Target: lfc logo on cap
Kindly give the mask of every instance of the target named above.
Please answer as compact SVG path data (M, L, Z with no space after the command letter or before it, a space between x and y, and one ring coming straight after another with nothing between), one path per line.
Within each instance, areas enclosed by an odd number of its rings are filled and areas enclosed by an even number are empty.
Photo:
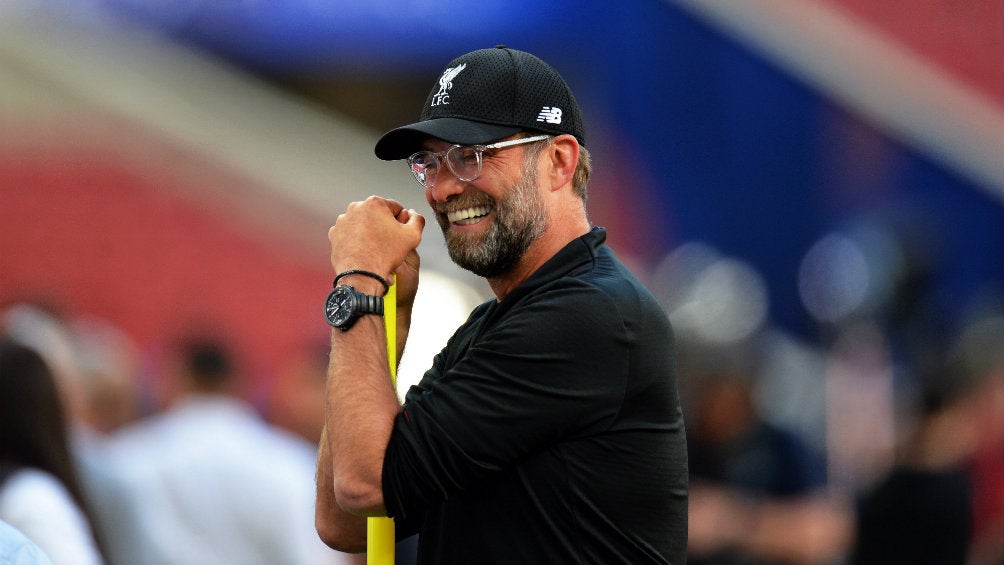
M449 100L450 96L448 91L453 87L452 80L462 71L466 68L466 63L453 67L447 68L439 79L438 83L440 86L439 90L432 98L431 105L432 107L449 104Z

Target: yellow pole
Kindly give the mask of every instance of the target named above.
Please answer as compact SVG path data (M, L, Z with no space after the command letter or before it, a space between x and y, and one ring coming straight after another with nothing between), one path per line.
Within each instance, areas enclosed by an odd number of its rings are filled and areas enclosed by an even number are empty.
M367 521L367 565L395 565L395 525L393 519L388 517L369 517ZM387 351L392 385L396 389L396 274L393 283L384 298L384 316Z

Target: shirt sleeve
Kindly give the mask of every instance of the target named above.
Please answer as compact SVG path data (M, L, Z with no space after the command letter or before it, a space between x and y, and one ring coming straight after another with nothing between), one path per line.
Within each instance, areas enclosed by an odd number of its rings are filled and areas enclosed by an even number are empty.
M0 562L9 565L53 565L48 556L33 542L24 536L21 532L0 519Z
M76 563L82 565L100 565L102 560L97 550L91 530L84 515L71 498L68 491L52 475L34 470L22 470L9 479L4 491L2 507L0 511L6 521L21 531L34 542L56 563Z
M412 390L397 420L384 463L384 496L389 514L401 519L479 481L565 439L580 437L606 429L614 420L625 391L629 345L623 322L612 299L600 291L586 284L575 284L523 299L477 337L466 353L452 367L444 368L441 354L433 368L437 378L424 381L421 390Z

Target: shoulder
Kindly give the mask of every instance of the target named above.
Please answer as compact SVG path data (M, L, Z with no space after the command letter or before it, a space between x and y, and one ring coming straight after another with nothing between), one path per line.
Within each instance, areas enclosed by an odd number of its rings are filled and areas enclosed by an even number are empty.
M8 478L0 495L0 511L16 507L27 507L35 505L40 501L52 505L73 504L68 491L56 477L47 472L33 468L24 468L16 471Z
M32 468L25 468L14 473L8 480L0 494L0 516L15 525L24 524L26 529L28 524L44 523L57 524L71 524L75 527L85 527L86 520L81 510L74 501L68 489L54 476L47 472Z
M55 562L75 562L85 564L101 563L101 561L92 537L90 527L82 511L72 499L69 492L52 474L36 469L23 469L11 476L0 495L0 515L5 520L22 531L46 551Z
M539 315L551 324L558 324L573 330L587 330L594 327L602 328L606 331L622 330L641 319L650 317L667 318L659 304L643 285L639 282L617 260L609 261L598 261L587 269L572 272L548 282L526 296L517 308L527 313Z
M582 277L562 277L540 287L522 297L513 304L503 319L503 324L520 324L541 333L556 332L590 333L596 331L606 333L619 331L622 326L620 309L614 296L608 289ZM545 334L533 338L547 338Z

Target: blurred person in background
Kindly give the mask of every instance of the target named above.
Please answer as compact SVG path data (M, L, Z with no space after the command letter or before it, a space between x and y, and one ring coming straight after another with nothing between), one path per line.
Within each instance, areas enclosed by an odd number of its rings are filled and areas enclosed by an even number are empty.
M76 371L79 376L82 403L73 438L75 456L88 499L95 514L104 546L106 559L112 565L130 565L137 538L136 508L124 493L113 460L107 452L107 441L111 434L137 419L142 411L139 387L139 350L131 338L119 328L106 320L91 316L82 316L70 320L66 326L75 353Z
M976 403L981 386L953 366L940 369L922 377L922 388L917 417L899 451L895 465L885 478L862 495L857 507L857 530L851 565L954 565L967 563L972 535L972 492L966 463L972 454L978 438Z
M138 378L140 371L140 352L132 338L111 322L94 316L79 316L68 322L67 327L74 351L76 365L80 380L83 405L80 418L86 427L84 433L95 439L99 439L136 420L141 415L141 401Z
M40 547L22 533L5 521L0 520L0 564L7 565L53 565L51 560Z
M268 395L267 417L270 422L294 433L316 446L319 442L324 424L325 384L330 346L325 343L307 345L290 357L282 366Z
M828 564L842 557L849 543L852 519L848 502L828 492L825 463L799 436L768 421L760 413L753 395L759 368L756 340L725 346L702 344L698 338L680 334L681 370L685 383L688 424L688 446L691 474L689 561L691 565L741 565Z
M979 467L974 467L974 457L982 444L999 443L1004 432L1000 414L1001 370L1004 366L1004 325L998 320L987 324L979 323L965 330L955 346L935 364L917 363L917 395L893 467L882 480L862 494L857 506L857 532L850 564L855 565L942 565L972 563L1000 563L1000 554L994 554L1000 545L998 525L990 519L978 536L974 527L975 504L988 495L1000 496L1000 492L983 492ZM1004 470L997 465L989 473L998 475ZM985 501L992 505L999 505L999 501Z
M126 565L191 565L197 563L239 565L307 565L349 563L347 556L326 548L313 532L313 468L315 447L298 437L267 424L252 407L238 396L236 371L229 350L220 340L197 337L181 343L176 352L176 368L167 368L168 374L178 375L182 391L167 410L123 428L112 437L108 450L117 465L124 488L136 510L138 535L135 553Z
M93 517L97 535L102 542L105 560L112 565L129 565L135 539L135 518L131 502L124 497L112 461L106 452L107 435L139 416L140 406L138 389L139 351L132 339L123 331L109 321L93 316L72 317L60 313L59 309L34 302L17 302L8 307L2 316L4 329L14 338L37 351L51 368L66 411L71 455Z
M86 397L72 336L65 323L65 316L58 307L40 302L15 302L4 309L0 320L3 332L13 340L34 350L44 359L55 380L70 431L71 449L75 449L78 431L87 427L87 415Z
M60 312L57 308L34 302L17 302L4 309L0 318L0 325L11 338L37 351L51 368L64 403L71 430L71 443L74 448L86 449L88 445L138 417L140 410L140 401L137 378L139 373L139 349L131 337L110 321L93 315L70 316Z
M973 513L973 543L971 549L971 562L975 565L1004 565L1004 311L1001 303L994 309L982 312L962 335L959 355L965 370L986 381L976 398L976 428L980 431L971 466Z
M68 421L57 384L52 372L37 351L3 337L0 341L0 518L14 526L39 545L54 562L81 565L101 565L104 561L95 534L95 528L70 450Z

